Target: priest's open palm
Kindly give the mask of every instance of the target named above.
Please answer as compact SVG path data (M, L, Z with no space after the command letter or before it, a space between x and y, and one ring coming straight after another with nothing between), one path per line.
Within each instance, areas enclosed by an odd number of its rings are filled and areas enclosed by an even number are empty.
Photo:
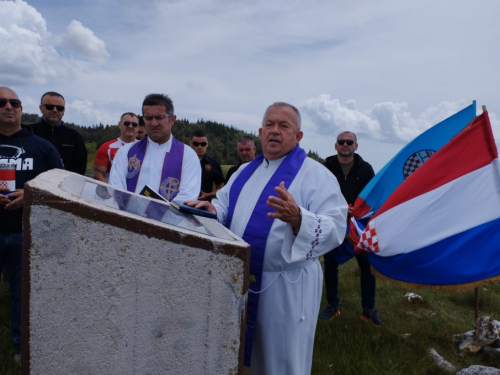
M267 205L277 211L268 213L268 217L276 218L285 222L290 223L297 231L300 227L301 220L300 213L300 209L295 201L293 197L284 186L284 182L281 182L279 186L274 189L279 195L278 197L270 196L267 201Z

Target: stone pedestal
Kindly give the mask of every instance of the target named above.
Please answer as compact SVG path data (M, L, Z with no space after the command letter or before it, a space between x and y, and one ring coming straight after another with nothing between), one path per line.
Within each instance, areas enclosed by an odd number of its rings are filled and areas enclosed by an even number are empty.
M111 186L65 171L53 170L40 175L25 186L23 277L23 311L22 374L117 374L241 374L244 324L242 319L247 289L250 250L247 244L212 219L170 212L168 204L113 190Z

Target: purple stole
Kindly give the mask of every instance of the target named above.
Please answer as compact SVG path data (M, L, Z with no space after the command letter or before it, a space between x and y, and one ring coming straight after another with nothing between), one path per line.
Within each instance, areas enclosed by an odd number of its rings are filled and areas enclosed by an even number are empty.
M184 152L184 144L177 140L172 135L172 143L170 152L166 152L161 173L160 185L157 192L169 201L175 198L179 191L181 178ZM135 192L137 185L142 165L147 153L147 149L149 138L147 137L142 140L135 143L128 152L128 167L126 181L128 191Z
M250 288L257 292L261 291L262 272L266 243L274 219L267 216L271 209L266 203L270 195L277 195L274 189L283 181L287 190L296 176L306 157L306 152L297 145L285 158L264 188L255 206L242 237L251 247L250 274L256 277ZM229 194L229 203L226 227L230 228L233 217L235 206L242 189L245 184L264 159L262 153L250 163L238 176L231 187ZM245 351L244 366L250 366L255 325L257 314L260 293L252 293L250 289L247 305Z

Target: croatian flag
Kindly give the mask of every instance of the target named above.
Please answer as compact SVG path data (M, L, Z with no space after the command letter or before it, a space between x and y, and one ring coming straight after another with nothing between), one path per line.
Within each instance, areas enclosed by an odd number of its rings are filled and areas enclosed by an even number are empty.
M474 100L471 105L467 107L448 118L430 128L410 142L383 167L366 186L360 194L355 202L353 209L353 216L358 219L371 217L381 206L397 187L417 169L421 165L425 162L438 150L443 146L455 135L469 123L476 115L476 103Z
M365 187L356 199L353 209L353 215L348 227L348 236L354 244L358 243L360 234L364 229L366 223L402 182L461 130L476 116L476 104L474 100L471 105L444 120L430 128L410 142L391 159L373 178ZM345 249L336 259L340 264L361 251L346 244Z
M500 169L496 147L486 110L474 120L399 186L368 223L357 246L362 250L366 251L372 266L380 273L390 278L411 283L439 286L455 286L494 278L500 275Z

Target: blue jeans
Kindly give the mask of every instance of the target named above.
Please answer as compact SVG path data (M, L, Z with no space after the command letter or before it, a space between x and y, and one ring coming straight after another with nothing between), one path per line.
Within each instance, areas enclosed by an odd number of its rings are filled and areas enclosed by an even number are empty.
M22 269L22 231L18 231L16 232L0 232L0 270L3 269L4 264L7 264L10 280L10 289L12 305L12 332L14 347L16 354L20 353L21 333L21 291Z
M376 281L375 277L371 274L370 264L366 255L357 255L356 259L360 268L361 300L363 310L364 309L373 309L375 306L375 295ZM326 295L327 300L329 305L338 306L340 302L338 288L339 283L338 276L338 264L331 252L324 254L324 276Z

